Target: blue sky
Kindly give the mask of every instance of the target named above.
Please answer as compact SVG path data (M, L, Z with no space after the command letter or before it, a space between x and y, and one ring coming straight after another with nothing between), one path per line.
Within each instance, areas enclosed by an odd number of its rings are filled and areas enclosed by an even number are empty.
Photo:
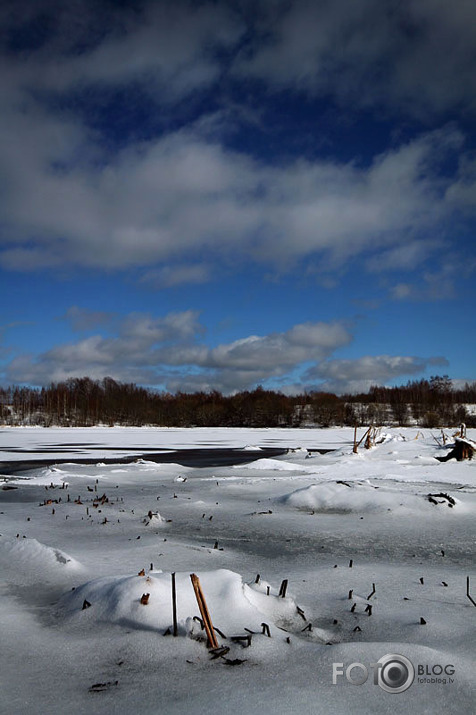
M476 10L472 0L386 0L268 0L117 2L107 0L2 2L0 154L0 382L40 386L77 376L110 377L172 391L217 389L228 393L261 385L292 393L306 390L361 391L375 384L399 384L436 374L448 374L457 384L475 379L476 166Z

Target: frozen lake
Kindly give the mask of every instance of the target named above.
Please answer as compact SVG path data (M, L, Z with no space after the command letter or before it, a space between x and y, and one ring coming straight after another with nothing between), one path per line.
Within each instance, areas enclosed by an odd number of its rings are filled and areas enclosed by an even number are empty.
M353 430L140 429L116 428L66 429L8 428L0 430L0 475L0 548L1 588L0 711L11 713L107 713L116 712L219 713L225 708L245 713L406 713L410 707L416 712L467 713L475 709L472 624L476 609L466 595L467 576L476 601L475 542L476 462L437 461L450 447L439 448L429 429L382 430L377 446L352 454ZM372 665L389 655L406 657L414 666L414 679L401 693L374 683ZM211 659L197 619L199 611L190 582L191 573L198 573L223 652ZM177 573L178 637L163 637L172 624L170 573ZM351 663L358 663L355 679L367 669L369 676L360 686L344 675ZM214 454L238 463L200 463L199 456ZM251 635L251 647L231 637ZM288 582L285 599L278 595L284 579ZM25 461L36 467L24 472Z

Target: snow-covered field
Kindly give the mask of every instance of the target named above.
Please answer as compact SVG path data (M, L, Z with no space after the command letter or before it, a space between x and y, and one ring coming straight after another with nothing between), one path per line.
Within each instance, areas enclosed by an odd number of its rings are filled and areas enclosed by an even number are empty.
M0 429L0 460L10 468L0 482L0 713L247 713L408 713L469 713L475 711L474 670L476 608L466 594L468 575L471 595L476 600L475 541L476 461L437 461L451 447L439 448L429 429L384 429L379 445L353 454L351 429L143 429L109 428L73 429L10 428ZM157 463L142 456L153 451L227 447L246 451L251 461L236 466L191 468L175 463ZM190 577L197 573L222 652L210 655ZM55 464L12 475L11 462L57 460ZM173 629L171 574L176 573L178 635L164 635ZM261 452L266 447L290 448L286 454L272 458ZM121 457L143 455L131 464L120 464ZM317 448L334 449L326 455L308 451ZM283 580L288 582L285 597L279 595ZM85 458L97 460L92 464L78 463Z

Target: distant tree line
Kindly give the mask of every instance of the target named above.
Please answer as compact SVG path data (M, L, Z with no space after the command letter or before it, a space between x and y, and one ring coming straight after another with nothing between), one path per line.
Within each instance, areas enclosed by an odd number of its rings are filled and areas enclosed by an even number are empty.
M467 384L461 389L454 389L449 376L434 376L427 380L409 381L404 387L371 387L367 393L338 396L332 393L315 391L291 396L261 387L226 396L217 391L188 393L178 392L174 394L156 391L132 384L120 383L109 377L95 381L87 377L73 378L41 388L11 386L0 389L0 422L7 425L76 426L107 425L205 427L221 426L230 427L284 427L382 424L413 425L432 427L459 425L463 421L469 426L476 426L476 415L468 411L468 405L476 405L476 384Z

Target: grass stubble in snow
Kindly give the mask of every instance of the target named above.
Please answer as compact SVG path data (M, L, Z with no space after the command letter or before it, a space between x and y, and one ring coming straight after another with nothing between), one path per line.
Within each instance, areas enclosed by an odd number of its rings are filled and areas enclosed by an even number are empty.
M0 492L0 629L0 711L6 713L216 713L224 711L258 713L459 713L474 712L474 641L476 609L466 595L466 577L470 576L476 601L475 545L476 461L441 463L434 458L443 454L428 431L415 441L416 430L389 430L378 446L352 454L349 430L97 430L5 429L0 431L1 459L9 462L29 448L29 459L65 444L73 445L69 462L5 477ZM131 464L75 464L77 454L100 455L101 444L107 445L107 458L146 448L242 447L254 461L236 466L193 468L141 459ZM404 693L388 692L374 683L374 664L386 654L404 655L415 667L415 680ZM210 658L189 574L198 573L213 623L226 638L217 635L220 644L230 649L223 657ZM172 626L171 573L176 573L178 637L164 635ZM259 448L273 446L295 448L279 458L260 458ZM349 674L356 681L368 669L368 680L357 686L346 678L347 667L359 663ZM307 449L332 446L337 450L322 456ZM289 580L285 599L278 595L283 579ZM251 645L230 637L250 635Z

